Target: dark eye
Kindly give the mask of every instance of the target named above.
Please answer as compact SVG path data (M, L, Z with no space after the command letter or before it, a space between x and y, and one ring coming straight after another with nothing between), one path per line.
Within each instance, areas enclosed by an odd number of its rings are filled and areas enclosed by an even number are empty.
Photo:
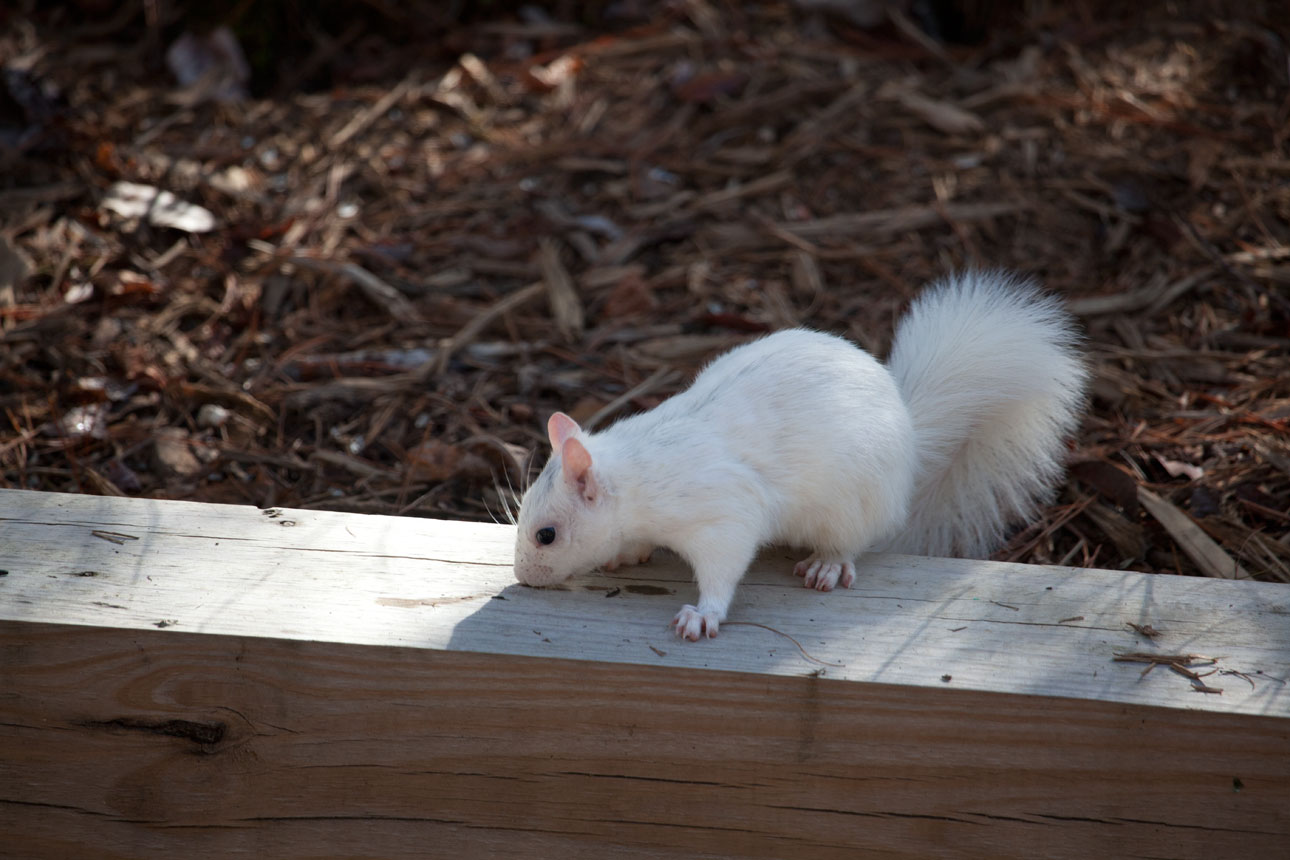
M549 545L555 540L556 534L555 528L551 527L546 527L536 531L536 537L539 543L543 545Z

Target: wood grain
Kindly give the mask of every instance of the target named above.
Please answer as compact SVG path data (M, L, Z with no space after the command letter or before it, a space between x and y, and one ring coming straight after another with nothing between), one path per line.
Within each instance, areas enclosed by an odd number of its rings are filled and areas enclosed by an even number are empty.
M1290 591L1268 584L891 556L866 558L855 589L821 596L786 574L792 555L772 550L756 563L721 637L697 644L675 641L665 627L678 603L693 597L688 571L672 560L575 580L562 590L525 589L512 582L510 528L420 520L0 490L0 855L26 858L321 857L871 857L1285 857L1290 825ZM1166 669L1111 662L1117 650L1218 656L1213 696ZM1132 632L1128 620L1163 631L1155 641Z
M805 588L789 572L796 555L774 549L757 560L734 600L731 621L764 625L724 625L717 640L679 643L666 626L681 603L696 599L689 569L664 554L648 565L576 578L560 589L533 589L516 585L512 575L513 528L489 524L0 490L0 619L257 636L601 661L801 676L823 669L831 679L941 688L948 673L955 689L1009 692L1290 717L1290 685L1274 679L1290 679L1290 591L1283 585L958 560L874 555L862 559L855 587L823 595ZM1145 650L1222 656L1218 669L1243 671L1250 681L1227 675L1209 679L1223 695L1196 695L1185 679L1161 669L1141 677L1142 666L1112 663L1114 652ZM1151 625L1163 635L1148 642L1126 624Z
M1290 728L1286 720L1081 701L803 678L327 643L4 622L0 626L4 727L0 735L0 813L9 857L194 857L857 857L1282 857L1290 838Z

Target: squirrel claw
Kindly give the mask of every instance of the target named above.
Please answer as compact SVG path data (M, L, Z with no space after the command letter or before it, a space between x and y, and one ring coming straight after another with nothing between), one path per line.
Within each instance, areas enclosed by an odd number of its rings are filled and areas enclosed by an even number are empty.
M671 626L675 628L676 635L690 641L697 642L705 633L708 638L713 638L717 635L719 627L719 619L715 613L703 613L696 607L692 605L684 605L671 622Z
M852 561L829 560L813 555L795 564L794 574L804 578L804 586L821 591L831 591L838 584L845 588L850 588L855 579L855 567Z

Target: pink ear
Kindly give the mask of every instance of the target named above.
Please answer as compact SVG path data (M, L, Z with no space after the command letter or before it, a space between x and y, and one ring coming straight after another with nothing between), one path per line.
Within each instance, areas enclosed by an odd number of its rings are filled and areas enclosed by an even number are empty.
M565 481L579 492L585 501L594 502L598 494L598 487L592 469L592 459L590 454L582 443L576 438L569 438L564 441L561 452L562 471Z
M582 430L577 423L567 415L561 412L556 412L549 418L547 426L549 439L554 450L561 450L565 440L580 434Z

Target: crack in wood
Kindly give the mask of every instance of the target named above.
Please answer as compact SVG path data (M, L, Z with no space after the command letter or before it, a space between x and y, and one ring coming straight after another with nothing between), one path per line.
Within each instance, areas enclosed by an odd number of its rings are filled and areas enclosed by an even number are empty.
M75 724L89 729L141 732L184 739L204 747L217 746L224 738L228 728L221 722L204 723L183 719L153 720L133 718L117 718L103 721L91 720L80 721Z
M462 826L480 826L464 820L427 817L382 815L378 814L354 814L352 815L293 815L244 817L236 820L243 822L297 822L320 821L381 821L444 824Z
M953 816L887 811L852 810L797 806L771 805L769 808L803 812L812 812L868 818L889 818L936 821L947 823L962 824L977 826L986 826L984 822L979 822Z
M658 777L640 776L625 774L614 774L568 771L549 772L547 776L567 776L582 777L594 779L606 779L663 783L685 785L701 785L728 788L742 787L723 782Z
M1227 833L1248 836L1252 834L1276 836L1284 835L1278 832L1245 828L1239 829L1209 826L1203 823L1171 822L1159 820L1116 817L1108 823L1121 824L1143 824L1177 829L1196 830L1213 833Z
M69 811L89 815L104 817L104 813L72 805L47 803L13 799L0 797L0 804L26 807Z
M1137 824L1218 833L1229 833L1245 835L1252 834L1280 836L1279 832L1258 830L1227 828L1210 826L1203 823L1173 822L1153 819L1143 819L1122 817L1106 818L1098 818L1040 813L1032 813L1035 817L1067 822L1087 823L1101 826L1110 825Z

